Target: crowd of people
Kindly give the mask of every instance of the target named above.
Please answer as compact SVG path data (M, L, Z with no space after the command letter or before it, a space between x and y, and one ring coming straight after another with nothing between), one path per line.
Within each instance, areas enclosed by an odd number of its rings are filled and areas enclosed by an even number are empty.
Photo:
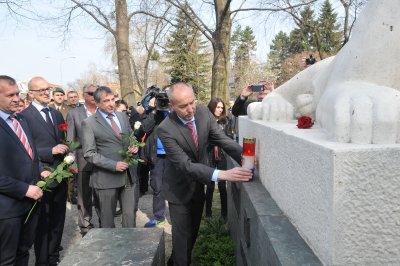
M164 90L156 90L150 93L146 103L131 109L124 100L118 99L109 87L90 84L83 86L83 103L79 102L77 91L69 91L66 95L62 88L54 87L43 77L33 77L28 84L28 93L23 101L19 96L19 89L13 77L2 75L0 79L0 209L0 265L28 265L30 247L34 246L36 265L57 265L60 260L61 240L63 233L67 200L78 206L78 226L83 237L92 227L93 206L99 218L99 226L103 228L115 228L114 216L118 215L118 204L122 217L122 227L132 228L136 226L136 214L140 195L146 192L149 183L153 192L153 215L144 227L155 227L166 223L165 210L168 202L172 227L173 251L167 265L190 265L192 250L196 240L204 207L206 217L212 216L212 200L214 188L217 181L221 199L221 218L227 220L227 200L226 181L243 182L250 180L253 172L240 166L228 170L227 161L229 155L240 165L242 148L235 140L234 116L245 114L249 96L256 94L259 101L274 88L272 83L261 82L263 89L256 93L251 91L251 86L245 87L231 109L219 98L212 98L207 107L197 106L194 92L190 85L182 82L174 84ZM72 178L52 182L48 190L43 191L36 184L40 179L48 177L51 173L46 167L57 168L71 152L67 143L72 141L82 143L74 153L78 168L76 175ZM141 148L126 142L124 137L132 135L147 144ZM129 164L124 159L121 150L127 151L133 158L142 159L142 164ZM66 123L68 127L66 135L59 126ZM37 208L30 209L36 200ZM136 128L138 120L140 127Z

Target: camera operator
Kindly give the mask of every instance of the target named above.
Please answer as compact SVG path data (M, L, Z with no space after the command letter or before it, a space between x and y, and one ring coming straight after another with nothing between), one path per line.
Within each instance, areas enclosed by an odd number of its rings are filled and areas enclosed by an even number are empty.
M153 216L145 225L145 227L154 227L162 225L166 223L166 220L164 215L166 206L164 197L161 192L162 184L162 174L163 176L166 153L162 144L156 133L156 130L159 125L169 113L169 101L165 91L159 91L149 100L148 104L150 111L147 116L142 122L141 130L147 134L146 141L146 145L144 148L144 153L150 166L150 185L153 190Z
M232 114L237 117L241 115L247 115L247 108L249 104L254 101L248 101L248 99L251 95L255 94L256 98L257 96L257 101L261 102L267 94L268 95L274 89L274 85L272 82L260 81L258 84L254 85L249 85L245 87L241 90L241 93L237 99L232 107Z
M132 128L133 128L136 121L143 122L148 116L155 108L155 95L161 90L154 85L148 88L147 88L141 100L138 102L136 107L130 108L130 117L129 121ZM140 149L139 153L141 158L145 160L145 162L138 165L139 187L140 196L145 195L148 189L150 166L146 158L143 157L145 147ZM139 130L135 136L139 139L146 138L145 132Z

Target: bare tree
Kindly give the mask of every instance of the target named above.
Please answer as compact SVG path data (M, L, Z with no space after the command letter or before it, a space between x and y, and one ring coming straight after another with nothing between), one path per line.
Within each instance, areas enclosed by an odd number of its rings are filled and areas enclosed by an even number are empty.
M281 0L267 1L261 1L255 5L256 7L243 8L243 6L246 1L244 0L238 9L232 10L231 9L232 0L225 0L203 1L203 4L210 5L214 8L214 20L208 23L201 19L201 11L196 11L191 4L184 0L166 0L178 9L182 10L185 14L211 43L213 50L212 77L211 92L212 96L216 96L226 100L229 100L228 83L228 74L230 59L230 38L232 21L238 12L253 11L281 12L291 8L298 8L302 6L316 1L317 0L300 1L295 5L287 6L285 2ZM214 24L214 28L211 28L210 24Z
M144 90L149 86L150 66L150 61L157 61L159 54L155 47L160 47L168 24L165 19L166 16L169 11L168 7L159 18L145 16L140 18L141 22L138 22L135 26L135 31L132 35L135 39L131 47L135 54L131 54L131 61L136 82L137 88L139 89L138 93L141 95Z
M113 4L100 1L86 0L88 1L69 0L69 2L73 4L65 6L66 13L61 17L65 22L65 32L68 32L70 24L77 16L85 15L91 18L93 22L99 25L109 33L110 33L115 42L119 77L121 90L121 97L131 102L136 102L136 97L140 91L133 90L134 81L132 73L132 57L130 48L130 31L132 18L137 15L142 14L155 15L150 13L146 10L156 7L159 8L163 6L161 1L155 1L151 7L148 1L142 1L137 4L128 5L126 0L115 0Z
M31 20L39 20L41 19L40 15L35 13L32 9L31 0L0 0L0 12L4 10L4 15L5 16L1 17L0 21L10 18L18 22L21 18Z
M339 0L342 5L344 9L343 31L343 45L347 43L349 39L351 32L357 17L358 13L361 8L368 0Z

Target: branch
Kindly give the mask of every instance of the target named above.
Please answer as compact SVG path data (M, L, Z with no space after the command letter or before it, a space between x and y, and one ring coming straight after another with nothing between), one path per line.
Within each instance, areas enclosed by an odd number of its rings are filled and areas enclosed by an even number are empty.
M100 9L100 8L94 5L88 4L83 4L76 0L69 0L72 1L74 3L86 13L93 18L96 22L107 30L115 36L116 34L116 32L112 27L107 17ZM86 6L90 6L96 9L98 13L104 20L104 22L99 19L94 13L85 7Z
M268 8L246 8L242 9L242 8L231 11L232 14L239 12L246 11L269 11L274 12L285 11L300 7L311 4L319 0L310 0L309 2L297 4L298 5L291 5L288 2L289 6L287 7Z
M232 16L233 15L231 19L233 20L231 21L233 21L238 13L239 12L232 13L231 11ZM243 8L241 7L245 4L246 0L243 0L238 9L239 9L239 10Z
M23 3L30 4L30 1L20 1L14 2L16 1L2 0L4 1L0 1L0 4L6 5L9 15L13 17L14 19L18 21L18 17L24 18L35 21L39 21L43 19L37 14L30 9L32 8L25 8ZM32 17L29 16L22 13L23 12L32 15ZM19 11L21 10L22 12ZM36 17L38 18L33 18ZM41 19L36 19L39 18Z
M189 13L184 7L185 5L180 2L178 1L180 0L165 0L183 12L188 19L199 29L206 38L212 42L213 42L213 38L212 37L213 31L209 28L206 25L197 15L188 3L186 5L187 9L189 9Z

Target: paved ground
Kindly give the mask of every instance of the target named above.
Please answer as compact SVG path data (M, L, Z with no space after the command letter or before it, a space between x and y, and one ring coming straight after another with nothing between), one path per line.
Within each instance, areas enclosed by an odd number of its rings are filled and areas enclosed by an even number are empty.
M82 238L79 232L79 229L77 223L77 209L76 205L72 205L67 202L67 208L65 224L64 232L62 240L62 245L64 249L61 253L61 259L66 254L68 254L69 250L77 244ZM137 227L144 227L144 224L151 218L152 214L152 193L150 189L146 195L142 196L139 201L139 209L137 213ZM171 231L171 227L169 223L163 226L166 234L165 235L166 260L168 259L171 253L172 244ZM31 254L29 266L34 266L35 259L34 258L34 252L31 252ZM116 217L116 226L121 228L121 221L120 217ZM98 227L98 220L94 210L93 211L95 216L93 220L94 225ZM166 211L166 217L169 222L169 212L167 206Z

